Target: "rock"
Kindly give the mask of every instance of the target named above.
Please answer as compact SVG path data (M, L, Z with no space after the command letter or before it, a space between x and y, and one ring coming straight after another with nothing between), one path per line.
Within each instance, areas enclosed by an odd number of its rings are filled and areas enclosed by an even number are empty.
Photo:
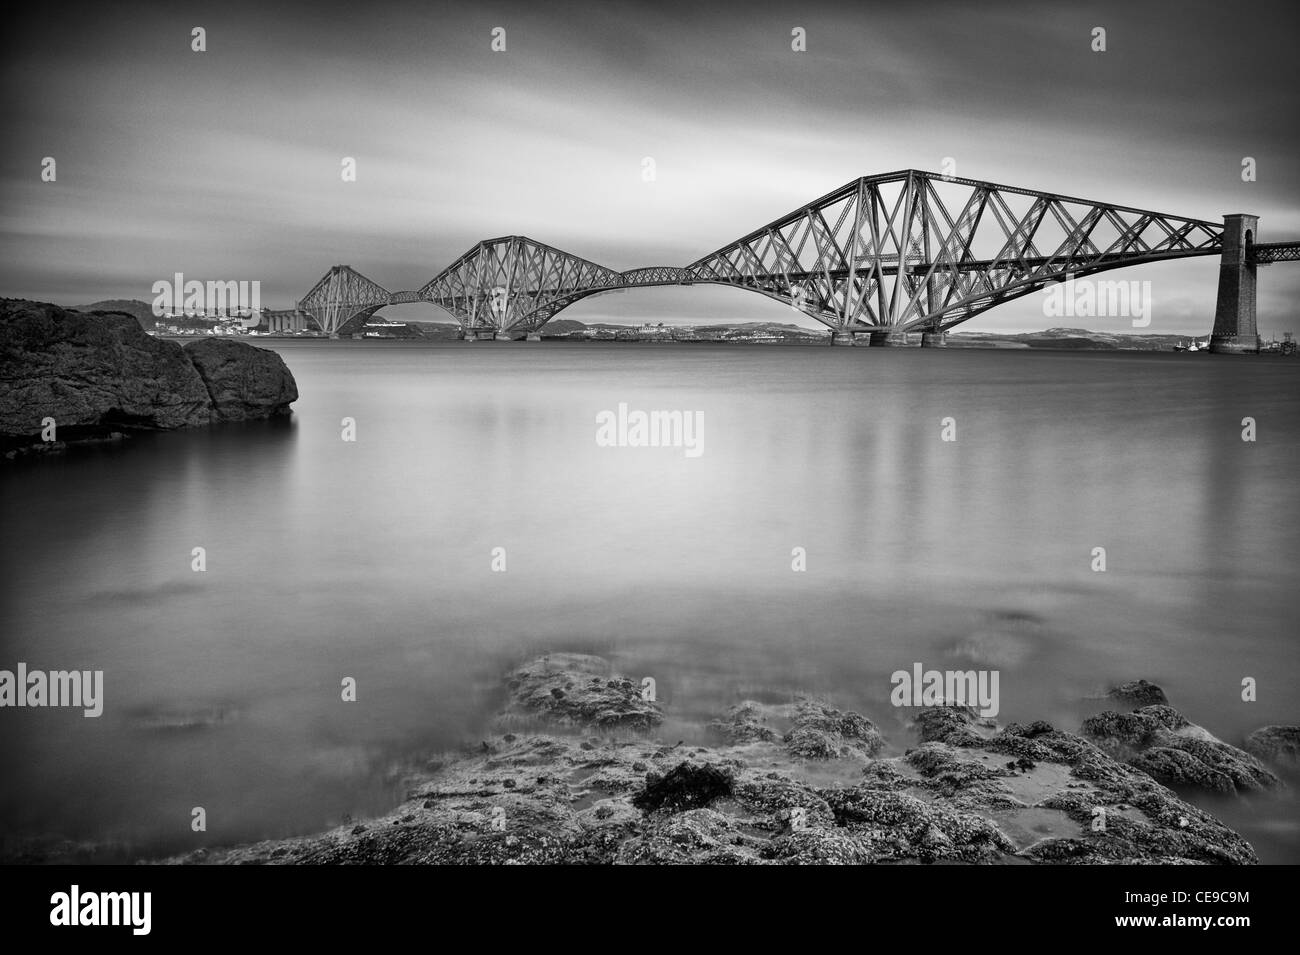
M648 729L662 722L661 708L657 702L643 699L637 686L630 680L605 680L610 664L601 658L587 655L567 653L543 657L520 668L509 681L510 703L505 716L523 717L531 716L562 724L607 728Z
M1289 725L1272 725L1255 730L1246 738L1244 748L1254 756L1272 763L1294 766L1300 758L1300 726Z
M1000 725L959 706L924 709L915 720L923 742L902 756L886 756L877 730L864 718L816 700L727 714L719 723L743 727L737 742L711 747L663 742L637 735L589 737L587 712L557 714L555 736L519 728L447 759L391 813L362 827L349 822L327 833L214 850L207 862L299 864L643 864L1106 863L1253 864L1255 852L1236 832L1184 801L1145 772L1112 758L1100 745L1042 722ZM634 683L608 678L609 664L600 658L555 653L512 674L509 707L513 718L584 699L600 713L634 691ZM1123 739L1143 741L1193 729L1170 707L1133 714L1103 714L1097 727L1114 728ZM754 738L747 729L779 715L810 734L790 741ZM809 760L792 744L813 739L838 758ZM549 689L570 685L563 700L556 702ZM1144 746L1152 761L1162 756L1152 744ZM1168 759L1191 758L1192 747ZM171 862L199 861L180 855Z
M291 413L290 404L298 399L296 381L279 354L247 343L226 339L210 338L187 343L184 349L205 384L216 416L223 421L236 421L267 418Z
M1232 777L1184 750L1161 746L1154 746L1137 754L1128 761L1130 765L1144 772L1166 785L1192 787L1233 794L1237 788Z
M61 438L83 428L105 433L126 428L172 429L209 423L211 403L202 379L179 345L148 336L132 316L114 313L84 314L44 303L7 299L0 300L0 378L6 385L0 392L0 435L39 438L44 417L54 418Z
M6 385L0 392L0 441L8 459L20 452L62 450L68 442L118 441L129 430L168 430L204 425L217 421L261 418L288 413L290 403L298 398L295 381L277 353L240 342L215 339L199 341L185 347L146 334L132 316L109 312L86 314L45 303L0 298L0 378ZM44 418L55 419L57 442L41 441Z
M966 862L992 862L1015 853L1015 846L991 821L978 813L936 805L908 794L867 786L829 792L826 797L838 824L869 837L874 861L914 858L927 862L942 860Z
M1112 687L1107 693L1108 698L1128 705L1134 708L1157 704L1167 704L1168 700L1164 692L1159 686L1144 679L1140 679Z
M770 727L766 725L767 716L763 705L751 700L746 700L731 707L723 718L713 720L709 725L720 732L732 743L738 745L753 742L774 742L777 738L777 733Z
M730 796L734 788L734 779L730 773L713 765L696 765L683 761L663 777L650 777L644 790L633 797L632 804L645 812L665 811L675 812L706 807L716 800Z
M1130 714L1108 711L1086 719L1081 727L1084 735L1092 739L1109 744L1110 748L1127 747L1141 748L1149 745L1163 733L1180 730L1191 725L1179 712L1170 706L1157 704L1140 708Z
M1144 772L1165 785L1195 787L1211 791L1231 793L1272 788L1281 781L1251 754L1221 741L1203 728L1191 723L1172 707L1160 703L1141 707L1130 713L1105 712L1084 721L1082 731L1085 736L1096 742L1112 756Z
M826 759L854 756L865 759L874 756L884 745L884 739L871 721L854 712L842 712L819 700L805 699L797 703L793 714L794 726L783 738L790 755L805 759Z

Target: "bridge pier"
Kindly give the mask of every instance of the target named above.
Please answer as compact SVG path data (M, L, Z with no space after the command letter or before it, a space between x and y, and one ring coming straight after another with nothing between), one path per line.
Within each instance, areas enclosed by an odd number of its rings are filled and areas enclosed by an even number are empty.
M920 343L921 347L948 347L948 337L946 332L938 331L927 331L922 333Z
M493 337L495 341L513 341L512 336L507 333L497 331Z
M850 346L854 345L854 337L853 332L837 329L832 331L832 337L831 342L832 346Z
M533 331L527 333L525 337L525 342L538 342L542 341L540 332Z
M1224 217L1223 239L1215 319L1209 346L1211 353L1241 354L1259 352L1256 319L1256 263L1249 258L1249 247L1255 242L1258 226L1258 216L1246 214L1229 214Z
M871 331L869 344L873 347L903 347L909 344L906 332L899 330L882 331Z

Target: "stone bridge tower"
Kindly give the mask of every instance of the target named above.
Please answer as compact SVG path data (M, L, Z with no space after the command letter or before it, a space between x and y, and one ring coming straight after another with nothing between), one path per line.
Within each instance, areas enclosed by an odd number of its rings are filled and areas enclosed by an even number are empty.
M1210 341L1210 351L1220 353L1258 353L1259 345L1256 323L1256 264L1250 257L1250 248L1257 239L1258 216L1246 214L1230 214L1224 216L1224 228L1215 320Z

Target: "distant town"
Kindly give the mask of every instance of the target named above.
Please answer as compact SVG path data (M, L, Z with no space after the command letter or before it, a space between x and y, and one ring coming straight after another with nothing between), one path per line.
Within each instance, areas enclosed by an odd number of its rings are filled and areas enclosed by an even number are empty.
M721 325L694 325L585 323L569 319L554 319L543 328L542 337L547 340L645 342L791 344L826 344L830 331L772 322L744 322ZM133 315L149 335L171 338L226 336L281 338L327 338L301 310L229 310L211 314L155 313L149 304L136 300L109 300L76 307L78 311L116 311ZM1113 333L1060 327L1022 333L965 331L949 333L949 347L1207 352L1209 337L1168 334ZM350 338L358 340L403 340L454 341L461 337L459 324L452 322L418 321L396 322L376 317ZM1291 355L1297 350L1290 332L1261 343L1261 351Z

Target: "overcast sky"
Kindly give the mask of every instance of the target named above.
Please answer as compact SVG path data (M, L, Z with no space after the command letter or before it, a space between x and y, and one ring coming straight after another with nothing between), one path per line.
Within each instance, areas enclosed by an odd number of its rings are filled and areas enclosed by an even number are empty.
M959 175L1215 220L1230 211L1258 213L1262 241L1300 238L1297 17L1294 3L1051 4L689 3L302 5L176 2L155 10L144 4L36 5L5 29L2 52L4 153L0 160L0 294L78 304L108 298L151 299L151 284L176 272L200 279L259 279L264 305L287 307L335 263L347 263L391 290L416 289L481 238L521 233L617 269L687 262L860 175L911 167L938 171L947 156ZM756 294L697 287L596 297L561 313L565 318L630 320L790 319L792 312ZM1106 274L1153 282L1153 331L1207 332L1212 322L1217 259L1200 258ZM1261 332L1299 327L1300 266L1276 265L1260 271ZM1038 328L1057 323L1123 330L1128 320L1047 320L1032 295L979 317L966 329ZM410 305L390 314L451 320L437 309ZM1258 181L1243 183L1240 164L1247 155L1257 161ZM194 26L206 28L207 53L190 51ZM791 51L791 29L807 30L807 53ZM57 182L40 181L45 156L57 160ZM357 161L357 182L342 182L342 157ZM1104 54L1089 48L1096 25L1107 30ZM497 25L506 29L506 52L489 48ZM656 181L642 181L643 158L655 159Z

